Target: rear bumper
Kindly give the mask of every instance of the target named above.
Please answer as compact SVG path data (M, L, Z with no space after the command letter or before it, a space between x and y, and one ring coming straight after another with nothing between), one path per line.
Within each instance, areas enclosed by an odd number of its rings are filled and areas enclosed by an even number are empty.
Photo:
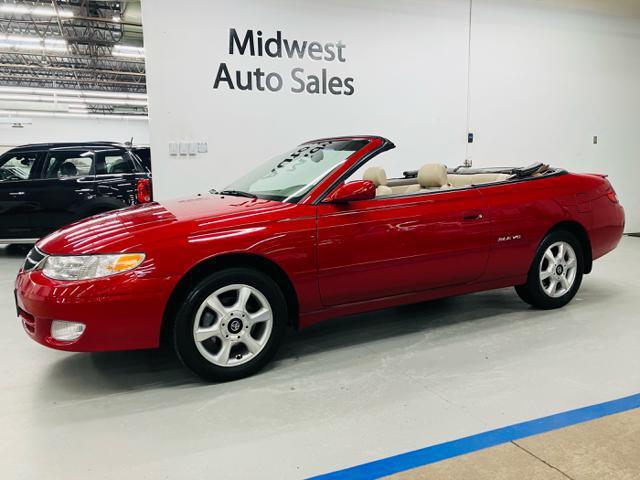
M625 215L623 207L619 204L611 204L608 200L604 201L600 200L607 208L594 209L593 224L590 233L592 244L592 255L594 260L601 257L616 248L622 238L625 226Z
M74 282L57 282L44 277L40 271L18 274L15 291L18 315L27 334L40 344L60 350L84 352L154 348L158 346L163 315L167 300L175 284L172 277L162 278L140 278L133 274L125 274L92 281ZM51 324L53 320L62 320L82 323L86 325L85 331L76 341L62 342L51 337Z

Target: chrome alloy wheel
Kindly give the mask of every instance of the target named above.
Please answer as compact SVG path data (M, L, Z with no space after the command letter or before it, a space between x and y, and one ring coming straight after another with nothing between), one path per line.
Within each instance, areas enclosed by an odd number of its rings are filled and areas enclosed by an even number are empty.
M254 287L242 284L234 284L220 288L207 297L201 304L196 313L193 324L193 336L197 349L204 358L215 365L223 367L233 367L244 364L256 357L264 348L270 338L273 326L273 314L271 306L264 295Z
M553 243L549 246L542 257L539 267L539 274L540 284L543 290L549 297L556 298L562 297L570 290L574 283L577 271L577 258L574 250L570 244L563 241Z

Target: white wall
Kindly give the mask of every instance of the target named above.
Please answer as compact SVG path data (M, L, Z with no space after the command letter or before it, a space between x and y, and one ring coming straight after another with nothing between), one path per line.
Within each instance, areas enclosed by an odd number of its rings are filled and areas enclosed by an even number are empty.
M154 192L159 199L223 187L252 167L307 140L325 136L356 134L381 134L394 140L400 147L395 154L396 163L411 157L411 166L428 160L452 162L463 157L465 148L468 27L468 5L466 0L401 0L391 3L386 0L284 0L231 2L220 0L196 0L182 3L179 9L173 0L143 1L152 151L154 156ZM279 28L288 39L345 43L345 63L229 55L229 28L262 30L265 37L275 34ZM233 69L261 69L281 73L287 86L281 92L213 90L213 84L221 61ZM289 92L289 73L294 67L302 67L309 73L319 73L324 66L333 76L354 77L355 94L349 96L298 94ZM188 157L170 157L168 141L208 141L209 153Z
M608 173L627 213L627 231L640 231L640 133L640 2L603 2L570 0L556 1L524 0L474 0L471 33L470 129L477 135L470 153L475 165L515 164L522 165L537 161L549 162L573 171ZM598 135L598 145L593 144L594 135Z
M640 154L640 6L636 1L606 2L595 0L472 0L404 0L396 2L381 0L246 0L238 3L219 0L190 0L177 9L171 0L143 0L155 190L159 199L180 196L222 186L260 162L304 140L328 135L362 133L380 134L393 140L399 147L389 161L389 170L396 172L431 162L460 165L468 153L476 165L521 165L540 160L575 171L609 173L627 211L627 231L640 231L640 190L634 184L640 176L638 161ZM326 67L332 74L355 77L356 93L350 97L300 94L214 90L213 84L220 61L235 69L261 69L280 73L286 79L291 69L300 65L310 72ZM345 42L346 63L231 55L227 52L229 29L233 27L242 33L246 28L261 29L267 38L279 29L289 39ZM208 142L210 153L191 156L169 156L168 143L172 141ZM476 137L466 152L467 121ZM598 135L599 145L592 145L592 136ZM471 12L471 38L469 54L469 20Z
M149 125L147 120L121 120L82 118L30 117L32 125L25 124L23 128L14 128L6 124L0 124L0 153L8 148L19 145L44 142L89 141L113 141L122 142L129 141L133 136L135 144L144 145L149 144Z

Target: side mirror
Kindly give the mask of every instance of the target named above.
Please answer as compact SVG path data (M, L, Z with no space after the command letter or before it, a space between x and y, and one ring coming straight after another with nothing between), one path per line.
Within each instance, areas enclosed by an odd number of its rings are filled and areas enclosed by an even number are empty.
M374 199L376 195L376 188L372 181L366 180L359 180L346 183L341 185L331 194L327 197L327 201L333 203L345 203L354 201L369 200Z

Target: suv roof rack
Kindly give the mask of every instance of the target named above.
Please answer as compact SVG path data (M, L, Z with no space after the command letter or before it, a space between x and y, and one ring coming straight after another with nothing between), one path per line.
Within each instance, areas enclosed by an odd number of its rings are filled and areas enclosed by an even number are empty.
M21 152L19 151L29 151L42 149L46 149L70 147L80 147L103 146L117 146L123 148L127 148L122 142L96 141L88 141L86 142L59 142L39 143L29 144L17 146L7 151Z

